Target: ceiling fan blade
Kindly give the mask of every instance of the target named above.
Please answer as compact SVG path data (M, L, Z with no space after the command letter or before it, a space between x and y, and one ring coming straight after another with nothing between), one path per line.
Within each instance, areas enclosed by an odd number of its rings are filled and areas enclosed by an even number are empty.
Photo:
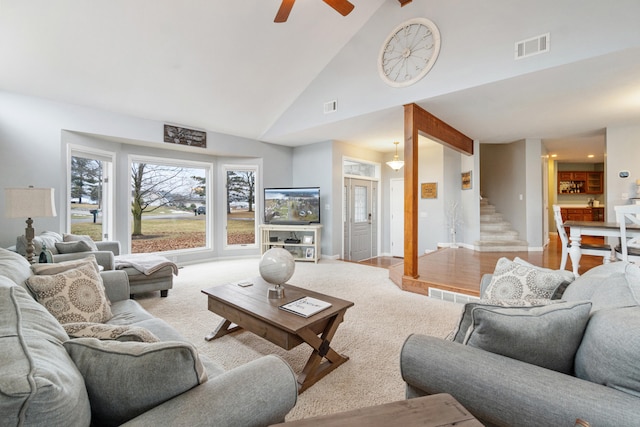
M346 0L322 0L343 16L348 15L354 8L353 4Z
M406 5L407 4L412 2L412 0L397 0L400 2L401 6L402 7Z
M283 0L280 7L274 20L274 22L279 23L286 22L293 6L295 1L296 0Z

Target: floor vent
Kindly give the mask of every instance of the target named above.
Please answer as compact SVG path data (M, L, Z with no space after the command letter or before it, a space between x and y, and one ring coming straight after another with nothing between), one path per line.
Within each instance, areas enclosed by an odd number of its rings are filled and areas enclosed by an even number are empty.
M520 59L528 57L542 53L548 52L550 48L550 35L551 34L548 33L532 38L517 42L516 41L515 48L515 59Z
M464 304L470 302L475 302L479 300L479 298L474 296L433 288L429 288L429 297L442 300L451 302Z
M324 114L327 114L332 113L337 111L337 100L332 100L334 101L325 102L324 105Z

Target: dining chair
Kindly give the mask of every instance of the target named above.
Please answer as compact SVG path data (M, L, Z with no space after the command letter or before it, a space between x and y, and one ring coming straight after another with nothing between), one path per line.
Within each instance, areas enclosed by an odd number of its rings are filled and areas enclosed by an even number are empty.
M561 209L559 205L553 205L553 209L556 226L562 245L562 251L560 269L564 270L566 266L567 260L571 246L569 239L563 224L564 222L561 215ZM615 251L609 244L581 244L580 247L582 255L586 255L603 256L603 264L609 262L613 259L616 259Z
M631 204L633 205L626 205L614 206L617 221L620 226L620 244L615 248L617 258L626 261L632 260L636 261L640 260L640 236L632 237L627 237L627 226L631 224L632 225L640 226L640 205Z

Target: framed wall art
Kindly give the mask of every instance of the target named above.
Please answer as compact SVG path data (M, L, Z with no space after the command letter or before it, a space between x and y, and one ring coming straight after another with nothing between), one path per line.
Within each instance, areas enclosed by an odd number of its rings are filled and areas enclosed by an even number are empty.
M461 186L462 190L468 190L472 188L471 170L466 172L461 173Z
M435 182L433 183L422 183L421 186L421 198L426 199L433 199L437 198L437 183Z
M197 147L206 148L206 131L190 129L164 124L164 142Z

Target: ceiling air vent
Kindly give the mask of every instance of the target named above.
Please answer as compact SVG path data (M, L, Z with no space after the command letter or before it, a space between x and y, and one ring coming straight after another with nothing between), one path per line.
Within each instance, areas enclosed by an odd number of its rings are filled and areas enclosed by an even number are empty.
M551 34L548 33L532 38L517 42L516 41L515 48L515 59L520 59L542 53L548 52L550 47L550 35Z
M326 114L333 113L337 111L337 100L332 100L334 101L325 102L324 105L324 114Z

